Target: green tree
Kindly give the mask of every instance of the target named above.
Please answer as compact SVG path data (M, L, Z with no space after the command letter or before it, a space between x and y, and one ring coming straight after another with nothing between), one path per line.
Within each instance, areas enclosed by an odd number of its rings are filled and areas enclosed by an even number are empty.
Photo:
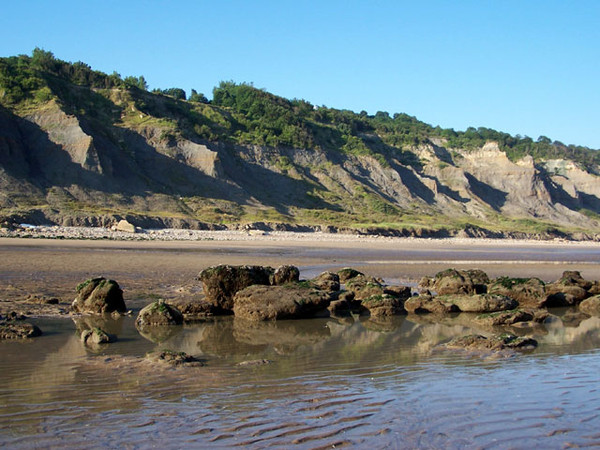
M147 90L148 88L147 82L146 81L142 74L141 76L137 77L133 76L129 76L125 77L123 81L124 81L125 85L131 87L135 87L142 90Z
M208 100L203 93L198 93L195 89L191 89L191 94L189 98L189 101L193 102L202 103L208 103Z

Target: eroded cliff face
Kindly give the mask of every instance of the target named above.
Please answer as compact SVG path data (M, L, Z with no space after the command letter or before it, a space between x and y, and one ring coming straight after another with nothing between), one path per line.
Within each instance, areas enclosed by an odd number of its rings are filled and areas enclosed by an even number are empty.
M378 220L398 221L398 217L421 214L429 217L431 223L443 223L449 219L498 223L498 218L540 220L553 224L596 232L600 227L596 219L600 213L600 178L567 160L550 160L535 164L531 156L513 163L493 141L474 151L445 148L442 139L413 148L420 164L406 165L392 155L383 162L372 156L357 156L333 151L234 145L230 143L194 140L152 121L129 124L125 122L103 125L69 113L58 103L50 102L44 108L18 113L0 107L0 205L4 217L16 212L39 211L47 218L83 214L132 213L182 219L244 221L246 212L272 211L276 220L324 223L336 214L344 220L364 221L372 214L378 214Z

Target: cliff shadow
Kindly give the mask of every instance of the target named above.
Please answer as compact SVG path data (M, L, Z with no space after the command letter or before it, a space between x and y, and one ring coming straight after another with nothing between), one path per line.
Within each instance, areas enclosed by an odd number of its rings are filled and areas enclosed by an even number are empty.
M507 196L508 194L489 185L479 180L471 174L467 172L464 172L469 184L471 192L482 201L490 206L494 210L499 212L506 202Z

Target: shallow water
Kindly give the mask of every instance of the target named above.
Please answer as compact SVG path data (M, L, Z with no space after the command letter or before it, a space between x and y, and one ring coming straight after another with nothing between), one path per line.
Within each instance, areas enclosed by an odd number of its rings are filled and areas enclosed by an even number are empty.
M426 318L399 317L382 323L359 318L302 320L252 324L229 318L176 327L170 335L141 336L135 328L132 317L100 323L91 319L35 319L46 334L29 342L0 342L2 369L0 376L0 445L12 448L51 447L168 447L282 447L313 448L347 444L377 448L553 448L600 445L600 318L572 317L566 310L556 310L559 319L536 329L517 329L516 333L533 335L540 344L534 352L503 358L442 351L437 346L450 338L474 332L488 334L496 330L471 329L469 317L462 315L433 324ZM204 361L204 367L164 369L141 360L147 352L166 348L186 352ZM77 329L100 325L119 337L116 342L92 351L80 344ZM271 364L239 366L242 361L268 359Z

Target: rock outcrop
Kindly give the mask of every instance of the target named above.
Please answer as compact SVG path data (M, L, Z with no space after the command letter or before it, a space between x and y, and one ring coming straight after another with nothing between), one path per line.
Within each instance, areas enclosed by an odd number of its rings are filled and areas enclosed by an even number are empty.
M333 297L330 293L317 289L306 283L300 283L281 286L266 286L256 285L248 287L235 294L233 310L235 317L253 321L259 321L304 318L313 317L318 313L323 312L328 306Z
M197 278L202 282L207 301L215 307L225 312L231 312L234 307L233 297L239 291L247 287L254 285L270 285L274 271L271 267L255 266L244 266L218 265L202 270Z

